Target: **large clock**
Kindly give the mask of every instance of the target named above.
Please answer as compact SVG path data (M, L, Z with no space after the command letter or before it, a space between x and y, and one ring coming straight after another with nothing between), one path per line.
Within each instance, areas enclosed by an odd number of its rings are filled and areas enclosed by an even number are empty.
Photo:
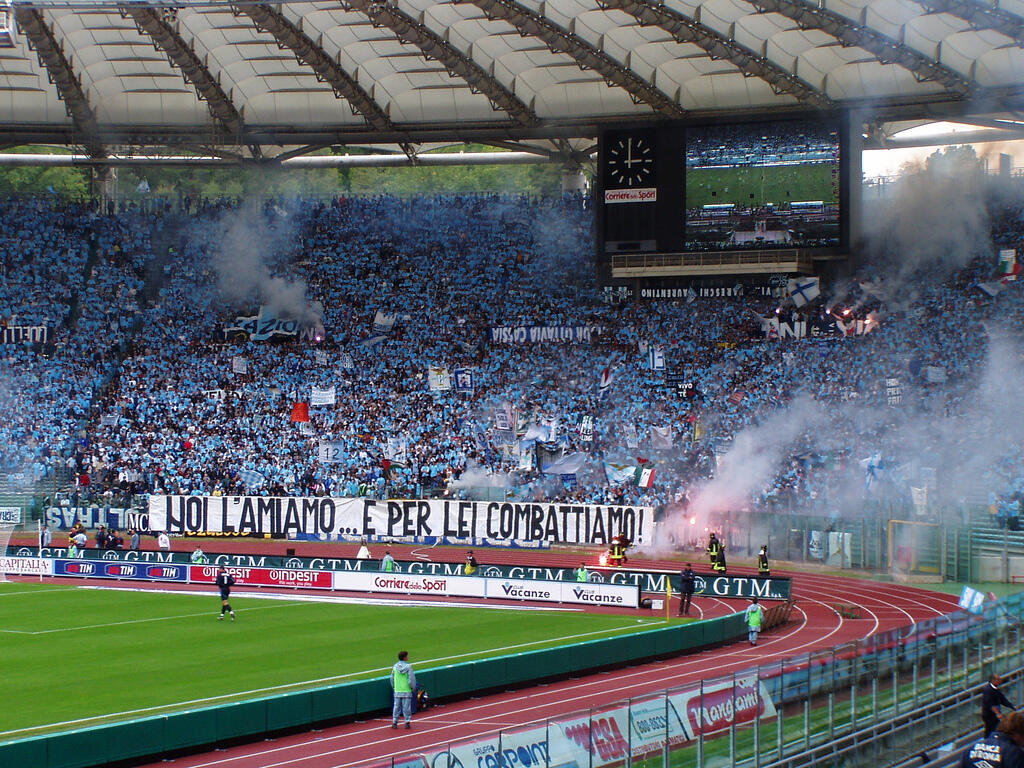
M649 182L653 175L654 165L654 153L650 142L643 138L628 136L614 141L608 149L607 166L610 178L615 184L627 187L636 187Z

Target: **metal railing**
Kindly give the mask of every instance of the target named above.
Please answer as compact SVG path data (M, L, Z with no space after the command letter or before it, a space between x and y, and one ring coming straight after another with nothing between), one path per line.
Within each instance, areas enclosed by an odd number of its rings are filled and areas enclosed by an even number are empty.
M933 746L977 724L978 688L991 672L1024 667L1019 619L1024 611L1024 595L1014 595L978 615L958 612L850 643L667 690L452 743L428 752L407 754L371 764L378 768L452 768L482 765L529 765L539 768L572 765L582 768L642 765L646 768L725 768L797 768L826 765L871 766L894 762ZM1012 677L1008 696L1020 700L1023 686L1020 674Z

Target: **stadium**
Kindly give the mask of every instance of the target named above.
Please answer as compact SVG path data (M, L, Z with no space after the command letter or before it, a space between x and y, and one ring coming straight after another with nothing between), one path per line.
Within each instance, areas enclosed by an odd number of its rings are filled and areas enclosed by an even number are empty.
M1013 748L1013 704L1002 704L1000 736L985 734L978 713L994 679L1009 701L1023 702L1024 422L1015 394L1022 371L1024 177L1013 153L1023 135L1024 7L1018 2L735 0L417 0L267 3L2 0L0 29L0 621L9 692L0 713L0 765L33 768L112 766L407 768L957 765L966 749ZM866 179L867 153L908 151L930 148L885 183ZM952 141L913 137L936 122L956 125Z

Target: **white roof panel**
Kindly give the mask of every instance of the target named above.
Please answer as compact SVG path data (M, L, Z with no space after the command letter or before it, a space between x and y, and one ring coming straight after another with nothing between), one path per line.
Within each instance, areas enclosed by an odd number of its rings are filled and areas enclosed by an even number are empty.
M798 97L774 92L780 76L795 75L807 89L800 96L812 104L823 94L839 107L881 103L908 107L932 100L970 104L989 93L1004 103L1024 81L1023 41L1011 40L1012 22L999 31L973 28L957 8L937 14L915 0L819 0L794 0L777 6L772 0L667 0L657 6L699 37L701 44L676 42L670 26L659 27L599 0L505 0L501 19L488 19L483 0L381 0L408 20L409 34L387 25L374 9L324 1L276 4L258 28L245 10L224 4L160 9L168 25L242 119L243 131L223 140L246 143L245 131L282 146L292 135L374 139L374 131L429 140L461 135L467 125L514 139L517 132L557 136L545 126L582 125L593 136L593 126L638 117L678 116L679 111L719 113L802 106ZM87 124L93 114L102 134L141 137L191 130L216 135L215 104L199 98L196 86L145 31L98 1L95 8L36 10L70 67L71 80L44 69L21 28L15 48L0 51L0 128L32 125L84 141L82 125L70 128L69 110ZM1000 0L999 12L1024 18L1024 0ZM308 65L309 51L335 65L329 78ZM352 108L363 93L375 103L373 119ZM581 69L574 56L589 48L605 55ZM538 16L557 27L547 40L530 26ZM747 64L745 50L760 56L746 75L736 65ZM609 80L648 83L651 89L608 85ZM888 42L881 48L861 32L874 31ZM73 83L63 95L50 81ZM49 67L64 66L50 56Z

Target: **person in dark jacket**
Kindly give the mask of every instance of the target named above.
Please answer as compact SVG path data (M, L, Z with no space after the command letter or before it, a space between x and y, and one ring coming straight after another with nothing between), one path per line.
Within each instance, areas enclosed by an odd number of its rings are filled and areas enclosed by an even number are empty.
M1024 768L1024 752L1021 748L1024 744L1024 715L1012 711L1003 716L999 723L998 730L974 743L963 752L960 762L961 768Z
M695 584L696 576L689 562L680 575L680 589L681 593L679 613L679 616L688 615L692 602L692 597L695 590Z
M218 569L216 580L216 584L220 591L220 595L222 604L220 613L219 620L223 620L225 612L228 612L232 621L235 621L235 613L229 603L231 587L235 584L235 580L234 576L227 572L222 564Z
M770 577L770 573L769 562L767 552L767 545L763 545L760 549L757 560L758 566L758 576L766 578Z
M985 727L984 735L987 737L995 731L1001 717L1000 707L1007 707L1012 710L1016 708L1005 696L999 688L1002 680L998 674L992 673L982 693L982 707L981 717Z

